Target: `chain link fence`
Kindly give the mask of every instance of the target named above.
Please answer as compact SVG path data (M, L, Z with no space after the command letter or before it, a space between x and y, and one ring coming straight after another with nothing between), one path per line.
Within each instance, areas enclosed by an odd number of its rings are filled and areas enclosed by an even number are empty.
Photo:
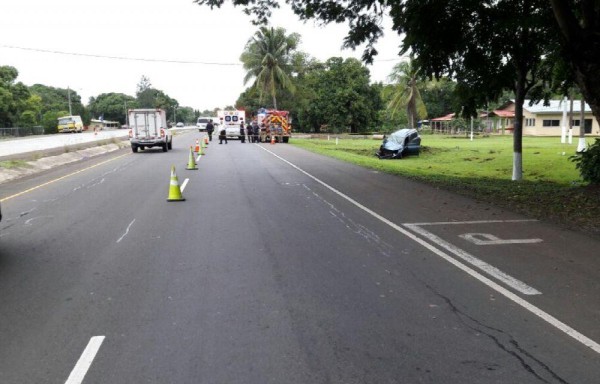
M0 128L0 137L21 137L35 135L44 135L44 128L41 126L36 126L34 127L22 127L4 128Z

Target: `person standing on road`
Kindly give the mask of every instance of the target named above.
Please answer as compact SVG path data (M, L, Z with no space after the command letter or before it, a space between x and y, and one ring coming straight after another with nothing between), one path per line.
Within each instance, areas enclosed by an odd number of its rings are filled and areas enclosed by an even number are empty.
M243 120L240 120L240 139L241 143L245 143L245 129Z
M258 142L258 138L259 132L260 129L256 120L254 120L250 129L249 130L249 135L253 136L252 137L252 141L253 143L257 143Z
M209 141L212 141L212 135L214 131L214 126L212 120L213 119L210 119L206 126L206 130L209 138Z
M227 144L227 140L226 129L224 128L222 128L219 133L219 144L222 144L224 140L225 142L225 144Z

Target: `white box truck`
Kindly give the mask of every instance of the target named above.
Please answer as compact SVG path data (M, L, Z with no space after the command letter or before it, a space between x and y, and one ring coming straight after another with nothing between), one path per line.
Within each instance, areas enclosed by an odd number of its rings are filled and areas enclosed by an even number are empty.
M138 149L142 150L153 147L161 147L165 153L172 148L172 141L173 139L171 131L168 129L165 110L161 109L132 109L128 111L129 128L130 127L129 135L131 147L134 153L138 152Z

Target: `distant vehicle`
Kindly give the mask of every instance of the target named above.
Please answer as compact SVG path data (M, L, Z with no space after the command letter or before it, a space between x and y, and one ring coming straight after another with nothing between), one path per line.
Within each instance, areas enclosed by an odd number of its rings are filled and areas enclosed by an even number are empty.
M243 121L245 125L245 111L241 110L232 110L228 111L219 111L218 114L219 124L225 128L227 138L236 138L241 139L240 132L240 127Z
M161 109L133 109L128 111L130 129L129 134L132 151L135 153L140 149L150 148L155 146L162 147L163 151L167 153L168 149L172 149L172 142L173 138L172 133L168 129L165 110Z
M200 132L206 131L206 126L209 121L210 120L214 118L205 116L203 117L199 117L196 125ZM215 122L215 120L213 120L213 125Z
M72 115L68 116L58 117L58 124L57 129L59 133L70 132L74 132L81 133L84 129L82 120L80 116L76 115Z
M415 155L419 155L420 149L421 139L416 129L401 129L394 132L388 136L384 136L383 142L379 150L376 154L380 159L400 159L404 156L413 154Z
M181 127L179 128L184 127L184 123L182 122L178 122L176 125L176 127Z

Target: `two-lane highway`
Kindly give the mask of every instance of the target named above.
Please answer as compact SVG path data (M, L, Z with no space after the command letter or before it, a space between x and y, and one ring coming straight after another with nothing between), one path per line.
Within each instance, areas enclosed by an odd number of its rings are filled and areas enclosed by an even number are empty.
M600 376L599 321L597 241L419 184L312 154L292 146L212 141L195 170L186 170L189 151L199 133L177 135L172 151L149 150L135 154L125 150L0 186L4 218L0 225L0 383L581 383L596 383ZM175 166L185 201L167 202L171 165Z

